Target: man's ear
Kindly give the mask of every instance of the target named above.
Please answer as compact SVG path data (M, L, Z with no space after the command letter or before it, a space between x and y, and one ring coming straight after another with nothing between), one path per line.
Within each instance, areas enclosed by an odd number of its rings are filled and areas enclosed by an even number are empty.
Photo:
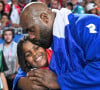
M41 13L40 17L41 19L44 23L48 24L49 21L48 14L44 13Z

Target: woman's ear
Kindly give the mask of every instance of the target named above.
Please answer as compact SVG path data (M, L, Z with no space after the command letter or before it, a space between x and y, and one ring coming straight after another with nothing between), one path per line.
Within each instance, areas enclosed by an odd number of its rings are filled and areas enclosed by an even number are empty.
M40 17L42 21L46 24L48 24L49 21L48 14L44 13L41 13Z

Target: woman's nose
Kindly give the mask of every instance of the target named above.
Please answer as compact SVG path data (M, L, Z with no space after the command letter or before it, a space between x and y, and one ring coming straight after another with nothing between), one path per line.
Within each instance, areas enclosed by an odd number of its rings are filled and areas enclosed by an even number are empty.
M32 51L32 56L35 57L36 55L36 51Z

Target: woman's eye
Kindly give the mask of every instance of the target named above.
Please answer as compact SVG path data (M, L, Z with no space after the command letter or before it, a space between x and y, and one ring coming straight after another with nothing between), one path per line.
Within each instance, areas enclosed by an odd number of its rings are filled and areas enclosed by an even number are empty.
M24 55L27 57L31 56L31 54L29 53Z
M38 50L39 47L38 46L34 46L33 48L34 50Z
M35 51L36 50L40 47L35 47Z

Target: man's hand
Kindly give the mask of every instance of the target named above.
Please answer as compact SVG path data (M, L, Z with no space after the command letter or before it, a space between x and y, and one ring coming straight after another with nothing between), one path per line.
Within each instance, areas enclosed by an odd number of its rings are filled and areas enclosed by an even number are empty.
M20 88L22 90L48 90L48 88L41 86L40 85L40 84L34 81L33 83L31 80L30 81L28 77L23 77L21 78L20 78L17 85L19 89Z
M55 73L49 70L45 69L35 69L37 70L33 70L27 73L27 77L28 76L30 80L34 82L35 81L41 83L41 85L42 85L49 88L54 89L58 89L59 87L58 83L57 82L57 77Z

